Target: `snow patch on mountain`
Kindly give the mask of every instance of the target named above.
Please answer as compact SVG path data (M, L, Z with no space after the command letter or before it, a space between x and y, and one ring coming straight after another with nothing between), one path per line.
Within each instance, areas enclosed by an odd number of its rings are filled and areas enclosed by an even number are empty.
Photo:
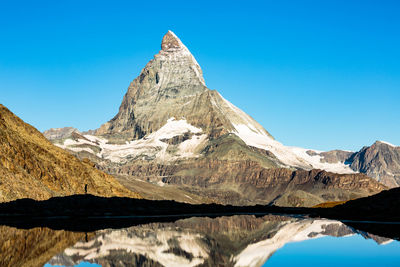
M306 153L311 149L306 149L302 148L285 146L281 143L275 140L263 127L247 114L224 98L219 93L218 95L222 101L218 101L218 99L213 100L212 104L216 108L228 119L234 128L231 132L243 140L247 145L270 151L283 163L283 167L296 167L304 169L321 169L332 172L339 173L355 173L349 166L339 162L337 163L333 163L321 162L322 157L319 154L323 151L310 150L316 152L312 155Z
M132 141L128 141L124 144L112 144L107 139L91 135L83 135L84 139L81 138L77 140L67 139L61 144L57 144L59 147L77 152L84 151L95 154L97 157L110 160L117 163L122 163L135 158L151 158L163 161L173 160L179 158L186 158L197 157L196 150L198 146L207 141L207 135L202 133L202 129L190 125L185 119L177 120L171 117L160 129L141 139ZM167 149L169 145L161 140L169 139L186 133L190 133L195 134L189 139L184 141L178 145L178 150L173 154L169 153ZM95 153L94 147L98 148L101 152Z
M241 124L233 124L236 130L233 133L239 137L248 145L267 150L273 153L280 161L286 165L306 169L322 169L330 172L341 173L355 173L349 166L342 163L331 163L321 162L322 157L318 154L322 152L313 150L316 154L314 155L310 155L306 152L310 150L302 148L285 146L272 138L266 134L257 132L247 125Z
M184 119L180 120L175 120L175 118L170 118L165 125L155 132L151 134L146 138L145 136L145 139L158 139L156 140L164 139L168 139L173 137L179 135L183 134L187 132L196 133L201 133L203 129L197 128L187 123L188 122Z
M376 141L387 145L388 145L392 147L399 147L391 143L384 141Z

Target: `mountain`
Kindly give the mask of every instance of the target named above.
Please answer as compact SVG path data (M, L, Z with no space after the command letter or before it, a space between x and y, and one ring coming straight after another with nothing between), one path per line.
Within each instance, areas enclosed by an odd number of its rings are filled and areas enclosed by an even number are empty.
M294 147L285 146L273 138L270 133L252 118L225 99L217 91L207 88L199 65L187 48L174 33L169 30L162 40L161 49L130 84L121 104L117 115L98 129L86 133L82 133L69 129L51 129L45 133L52 142L82 158L88 158L97 164L98 168L115 175L129 188L136 188L129 181L135 179L144 180L163 187L171 186L214 202L235 204L278 203L285 205L314 205L324 201L346 200L379 192L385 187L363 175L355 173L345 161L332 161L324 152ZM345 157L339 151L334 157Z
M385 185L390 188L396 187L400 186L400 147L383 141L377 141L370 146L363 147L360 151L354 152L338 150L334 150L325 152L318 153L321 157L321 161L336 164L340 164L340 163L348 165L353 171L363 173Z
M108 196L124 196L139 197L139 195L130 191L122 186L115 178L96 169L93 163L88 160L82 161L64 150L57 147L50 142L38 131L33 127L25 123L11 112L7 108L0 104L0 198L0 202L9 201L21 198L30 198L41 200L49 198L53 196L61 196L87 192L95 195Z
M267 156L269 160L268 166L295 167L306 169L318 168L340 173L353 173L345 164L330 164L326 162L321 162L319 155L312 155L305 149L284 146L273 138L265 129L252 118L225 99L217 91L208 89L205 84L201 69L194 57L174 33L169 30L162 40L161 49L145 67L140 74L130 85L124 97L118 113L113 119L103 125L96 131L96 135L107 139L106 143L125 144L127 140L132 142L127 146L117 146L109 147L102 145L102 140L98 140L102 149L101 155L113 161L126 161L127 154L131 157L147 156L158 161L168 161L179 158L195 157L198 153L197 148L203 147L209 141L225 136L230 133L235 134L249 146L269 151L273 154ZM124 149L139 150L145 145L160 148L153 153L149 152L150 148L146 149L140 153L119 153ZM164 143L185 143L176 147L176 151L171 151ZM183 135L184 140L168 140ZM146 138L146 144L137 141ZM242 159L239 155L234 158Z
M381 141L376 141L372 146L362 148L359 152L354 153L347 161L352 164L349 166L354 170L364 173L382 183L390 187L396 187L400 186L400 147Z

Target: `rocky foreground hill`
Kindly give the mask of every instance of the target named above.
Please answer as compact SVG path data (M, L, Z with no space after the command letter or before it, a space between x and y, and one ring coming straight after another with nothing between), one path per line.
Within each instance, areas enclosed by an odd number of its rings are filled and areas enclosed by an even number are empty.
M88 158L94 162L98 168L116 176L125 186L133 190L139 190L138 180L152 185L152 192L142 192L151 198L158 199L168 191L169 195L175 188L177 195L170 198L192 203L205 202L214 202L228 204L274 204L286 206L311 206L328 201L343 201L380 192L385 186L352 169L345 161L350 156L345 152L323 152L295 147L285 146L273 138L270 133L252 118L221 96L217 91L207 88L199 64L187 48L173 32L169 31L162 39L161 49L130 84L116 116L96 130L82 133L72 128L51 129L43 133L47 138L60 147L72 152L80 158Z
M0 202L9 201L21 198L30 198L38 200L48 199L53 196L62 196L76 194L83 194L88 193L101 196L120 196L141 197L137 194L132 192L124 187L113 177L95 168L93 163L87 160L82 162L77 158L64 150L54 145L45 138L40 132L30 125L25 123L0 103Z

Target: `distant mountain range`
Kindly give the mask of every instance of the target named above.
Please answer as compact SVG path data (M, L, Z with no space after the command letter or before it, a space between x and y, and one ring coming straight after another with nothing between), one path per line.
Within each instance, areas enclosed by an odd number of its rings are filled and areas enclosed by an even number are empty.
M82 133L72 127L46 130L43 134L56 145L71 152L82 159L87 158L96 163L97 168L112 174L128 188L140 191L140 180L152 189L142 193L153 199L174 198L174 194L167 197L163 193L176 191L176 197L189 203L210 202L238 204L275 204L285 206L311 206L328 201L343 201L377 193L386 188L398 186L400 181L400 148L382 142L378 142L355 153L337 150L325 152L302 148L285 146L273 138L270 133L252 118L225 99L216 91L207 88L199 65L191 53L175 34L170 31L162 38L161 49L131 83L116 116L98 129Z

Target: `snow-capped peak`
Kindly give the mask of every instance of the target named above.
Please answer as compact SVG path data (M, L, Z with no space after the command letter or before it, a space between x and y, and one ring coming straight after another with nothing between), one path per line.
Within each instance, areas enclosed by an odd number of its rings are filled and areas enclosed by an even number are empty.
M189 50L175 34L170 30L164 35L161 45L161 50L159 54L170 60L174 60L174 61L178 60L182 58L189 58L191 63L190 67L199 81L205 86L205 83L200 66L194 57Z

